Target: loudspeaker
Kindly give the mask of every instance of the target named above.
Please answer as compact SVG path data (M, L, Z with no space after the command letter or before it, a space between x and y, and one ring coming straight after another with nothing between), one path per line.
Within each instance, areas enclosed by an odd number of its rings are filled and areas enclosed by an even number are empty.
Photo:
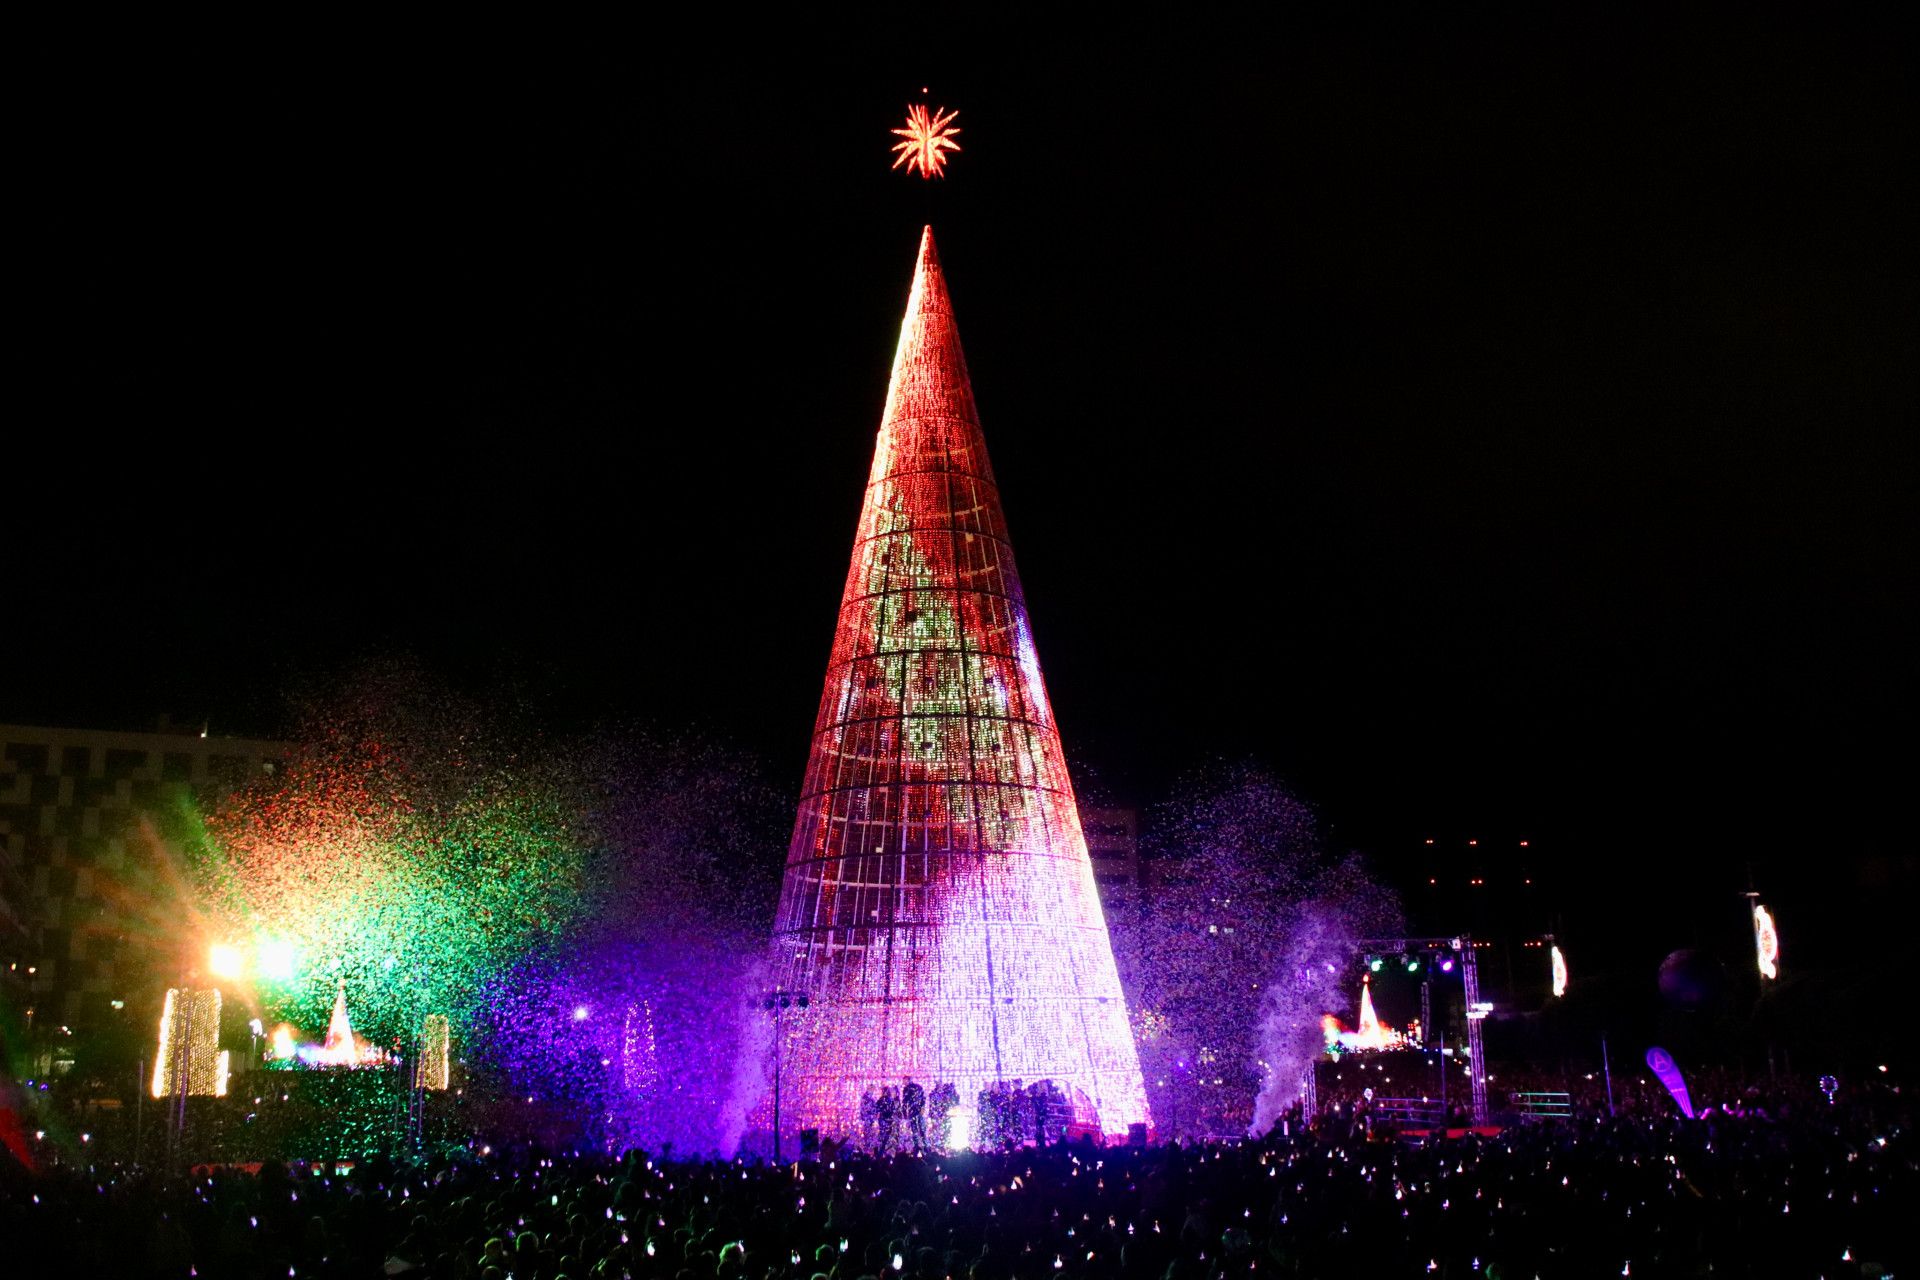
M1144 1148L1147 1144L1148 1126L1144 1123L1134 1123L1129 1125L1128 1142L1132 1147Z
M818 1128L803 1128L800 1132L800 1148L802 1156L817 1155L820 1147L820 1136Z

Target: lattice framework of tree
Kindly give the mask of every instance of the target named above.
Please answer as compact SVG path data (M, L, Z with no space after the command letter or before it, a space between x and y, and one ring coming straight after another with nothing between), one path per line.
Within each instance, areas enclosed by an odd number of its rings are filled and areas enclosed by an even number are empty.
M857 1134L860 1095L913 1078L928 1089L952 1081L965 1109L990 1082L1053 1080L1067 1095L1078 1122L1115 1136L1148 1119L1147 1102L1121 988L931 227L924 230L853 550L784 877L776 928L775 971L783 990L812 993L808 1014L781 1019L785 1127Z

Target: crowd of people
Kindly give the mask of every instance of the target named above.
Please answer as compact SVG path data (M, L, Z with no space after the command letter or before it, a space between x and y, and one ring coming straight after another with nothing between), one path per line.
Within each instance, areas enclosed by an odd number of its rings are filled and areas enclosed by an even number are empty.
M897 1153L951 1152L957 1145L990 1151L1030 1143L1043 1145L1067 1136L1074 1115L1064 1090L1053 1081L996 1081L977 1092L975 1109L966 1130L955 1130L960 1104L959 1088L952 1082L939 1083L931 1091L909 1077L900 1085L865 1090L859 1103L859 1144L829 1145L829 1151L858 1150L871 1155L888 1156Z
M0 1158L0 1233L8 1275L220 1277L413 1275L481 1280L642 1277L685 1280L1106 1280L1127 1275L1186 1280L1265 1272L1286 1276L1865 1276L1893 1274L1915 1256L1905 1218L1919 1191L1908 1100L1883 1080L1828 1101L1810 1089L1762 1109L1721 1110L1691 1123L1672 1115L1594 1116L1412 1142L1373 1130L1349 1112L1289 1124L1260 1141L1101 1147L1084 1138L950 1155L844 1153L789 1165L474 1147L420 1162L217 1170L177 1177L69 1163L29 1172Z
M984 1149L1002 1149L1031 1142L1043 1146L1064 1136L1073 1117L1064 1091L1052 1080L1036 1081L1029 1085L1017 1079L1010 1082L995 1082L978 1093L976 1114L978 1129L974 1144Z
M1587 1070L1504 1064L1489 1075L1486 1093L1490 1117L1497 1125L1526 1119L1542 1098L1560 1101L1574 1115L1593 1119L1604 1115L1653 1117L1673 1113L1676 1103L1661 1082L1640 1071ZM1342 1062L1321 1064L1316 1077L1316 1100L1323 1111L1379 1121L1387 1103L1412 1101L1433 1104L1425 1110L1456 1128L1472 1122L1470 1082L1464 1078L1439 1079L1444 1070L1402 1054L1354 1055ZM1702 1113L1755 1114L1763 1118L1825 1101L1816 1081L1789 1075L1748 1076L1719 1067L1700 1067L1687 1073L1690 1101Z
M904 1151L921 1154L933 1149L948 1150L952 1118L960 1096L952 1083L939 1084L930 1092L910 1077L898 1089L887 1085L876 1094L871 1088L864 1093L859 1105L862 1150L883 1155Z

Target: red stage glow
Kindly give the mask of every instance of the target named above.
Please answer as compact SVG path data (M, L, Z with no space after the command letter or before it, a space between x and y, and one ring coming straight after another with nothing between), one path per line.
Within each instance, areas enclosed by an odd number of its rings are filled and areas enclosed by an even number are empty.
M951 127L958 113L940 108L931 110L923 103L909 106L905 127L890 131L904 139L891 147L897 156L891 168L906 167L909 172L918 172L926 179L942 176L947 151L959 152L962 148L954 139L961 130Z
M927 1088L953 1082L964 1114L992 1081L1055 1081L1082 1123L1116 1136L1149 1119L1145 1090L1099 899L931 229L925 229L854 545L783 882L773 955L780 989L811 994L810 1008L783 1016L783 1129L818 1128L823 1136L858 1134L860 1095L913 1078Z

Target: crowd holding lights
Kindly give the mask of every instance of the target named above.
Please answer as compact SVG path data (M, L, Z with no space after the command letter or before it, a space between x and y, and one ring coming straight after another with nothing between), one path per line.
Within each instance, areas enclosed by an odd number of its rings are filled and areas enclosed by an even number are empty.
M118 1274L140 1264L129 1244L176 1263L169 1274L355 1274L696 1275L742 1280L755 1276L883 1275L919 1280L965 1275L1107 1280L1120 1275L1586 1276L1723 1274L1861 1276L1899 1274L1917 1181L1908 1105L1877 1080L1849 1085L1831 1105L1807 1083L1679 1123L1665 1100L1630 1094L1615 1119L1586 1100L1569 1120L1424 1142L1383 1141L1344 1113L1260 1142L1101 1149L1068 1144L948 1158L837 1156L785 1165L540 1150L484 1142L417 1164L324 1162L162 1181L103 1165L46 1170L27 1194L0 1201L10 1263L23 1274ZM159 1224L130 1241L127 1223Z

